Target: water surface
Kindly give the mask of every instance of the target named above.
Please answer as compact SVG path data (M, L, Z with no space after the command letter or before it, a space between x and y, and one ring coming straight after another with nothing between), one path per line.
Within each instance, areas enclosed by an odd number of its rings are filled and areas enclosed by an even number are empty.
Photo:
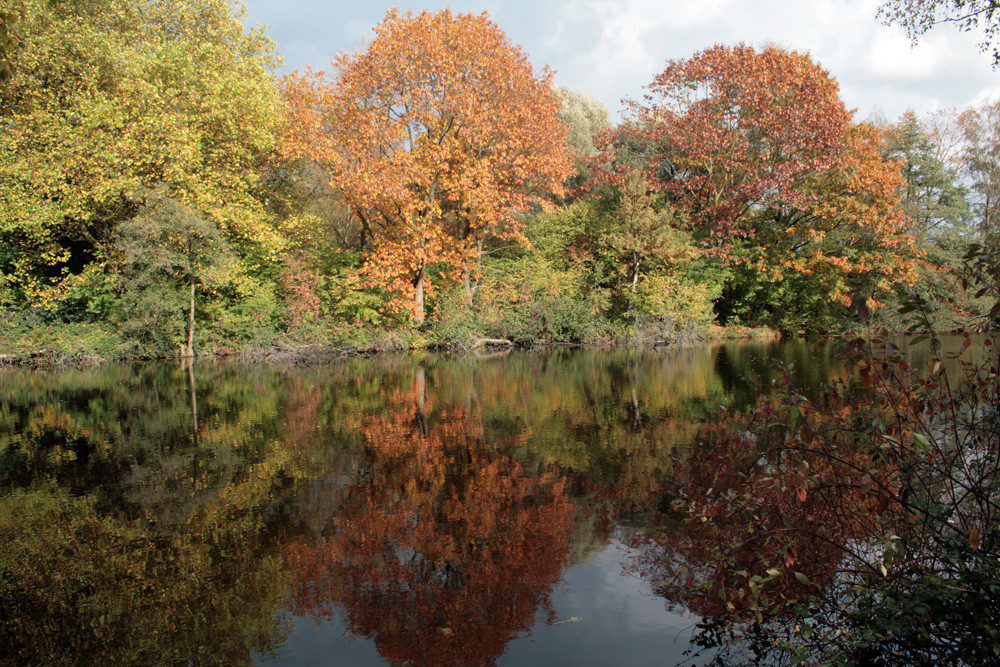
M674 664L687 659L696 615L663 597L663 583L643 562L642 537L663 507L652 491L682 457L705 456L694 444L700 429L723 413L749 407L769 384L785 374L805 392L840 371L831 347L792 341L717 345L662 351L560 349L489 357L428 354L339 361L311 367L271 367L228 362L117 365L60 371L5 370L0 375L0 661L30 664L123 663L308 664Z

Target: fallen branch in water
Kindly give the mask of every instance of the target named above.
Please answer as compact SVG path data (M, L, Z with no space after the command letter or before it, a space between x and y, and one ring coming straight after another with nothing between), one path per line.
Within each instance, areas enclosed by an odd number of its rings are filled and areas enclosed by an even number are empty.
M475 349L482 347L516 347L516 344L507 339L483 338L473 343L471 347Z

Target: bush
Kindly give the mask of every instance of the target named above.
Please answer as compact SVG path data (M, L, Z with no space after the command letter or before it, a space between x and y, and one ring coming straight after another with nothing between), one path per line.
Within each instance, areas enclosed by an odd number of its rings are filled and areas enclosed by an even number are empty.
M607 336L600 320L597 299L583 290L581 276L575 272L555 269L545 260L535 255L493 260L484 269L484 277L476 289L472 308L467 307L462 289L444 291L435 302L435 313L431 330L432 341L438 344L468 345L480 338L504 338L521 344L563 342L594 342Z
M0 354L12 356L23 362L49 364L97 361L125 356L130 348L117 329L104 323L66 323L53 319L50 314L35 309L19 312L0 313Z

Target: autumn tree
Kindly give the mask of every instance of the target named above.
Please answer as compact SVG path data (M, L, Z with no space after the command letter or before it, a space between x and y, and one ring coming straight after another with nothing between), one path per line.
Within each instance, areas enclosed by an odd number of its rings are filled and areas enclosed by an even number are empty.
M99 267L90 274L97 281L113 272L107 250L120 225L141 213L145 191L162 188L186 208L208 220L246 255L263 264L281 243L268 224L254 190L260 184L260 168L274 147L278 105L271 69L275 63L271 42L258 30L247 31L228 0L104 0L84 3L23 0L24 13L17 21L18 39L6 54L13 69L9 82L9 114L0 120L0 263L5 278L0 283L0 306L40 305L63 297L67 281L83 274L85 266Z
M436 263L464 282L466 298L471 299L476 264L488 235L524 243L522 212L547 207L549 196L559 193L570 172L565 126L555 117L560 107L550 91L551 72L536 76L526 56L487 15L454 15L448 10L411 15L391 10L375 31L375 36L365 53L341 56L333 62L337 76L311 72L289 76L283 83L289 124L283 152L292 157L310 156L322 164L362 222L372 242L365 269L370 279L411 298L415 319L423 321L429 268Z
M983 39L980 46L983 51L992 49L994 66L1000 65L1000 48L996 43L1000 33L1000 3L996 0L884 0L877 13L884 23L900 25L914 41L937 25L950 24L965 32L981 31Z
M653 184L666 193L711 254L738 270L725 300L739 300L744 289L764 284L787 293L770 295L771 323L784 328L806 326L833 303L850 303L852 295L871 296L875 290L913 278L912 239L908 233L909 221L900 211L897 193L902 185L898 167L881 156L881 135L867 124L855 124L840 98L836 81L807 55L770 46L759 51L743 44L733 47L718 45L682 60L672 60L654 80L643 103L632 103L633 118L620 129L616 151L628 147L625 157L643 166ZM805 317L794 312L802 295L813 300ZM786 291L797 283L796 297Z

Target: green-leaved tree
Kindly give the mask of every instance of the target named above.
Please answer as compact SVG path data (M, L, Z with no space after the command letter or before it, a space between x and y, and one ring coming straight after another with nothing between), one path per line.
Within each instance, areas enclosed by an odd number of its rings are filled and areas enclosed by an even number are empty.
M18 39L5 55L11 67L8 115L0 119L0 270L6 278L0 286L0 308L45 307L56 313L71 284L80 293L81 275L100 276L110 259L109 249L119 227L143 212L145 192L163 185L182 206L218 229L253 264L276 255L281 239L270 229L254 191L258 186L260 169L274 147L278 104L271 73L276 61L272 43L258 30L247 31L227 0L24 0L24 11L18 22Z

